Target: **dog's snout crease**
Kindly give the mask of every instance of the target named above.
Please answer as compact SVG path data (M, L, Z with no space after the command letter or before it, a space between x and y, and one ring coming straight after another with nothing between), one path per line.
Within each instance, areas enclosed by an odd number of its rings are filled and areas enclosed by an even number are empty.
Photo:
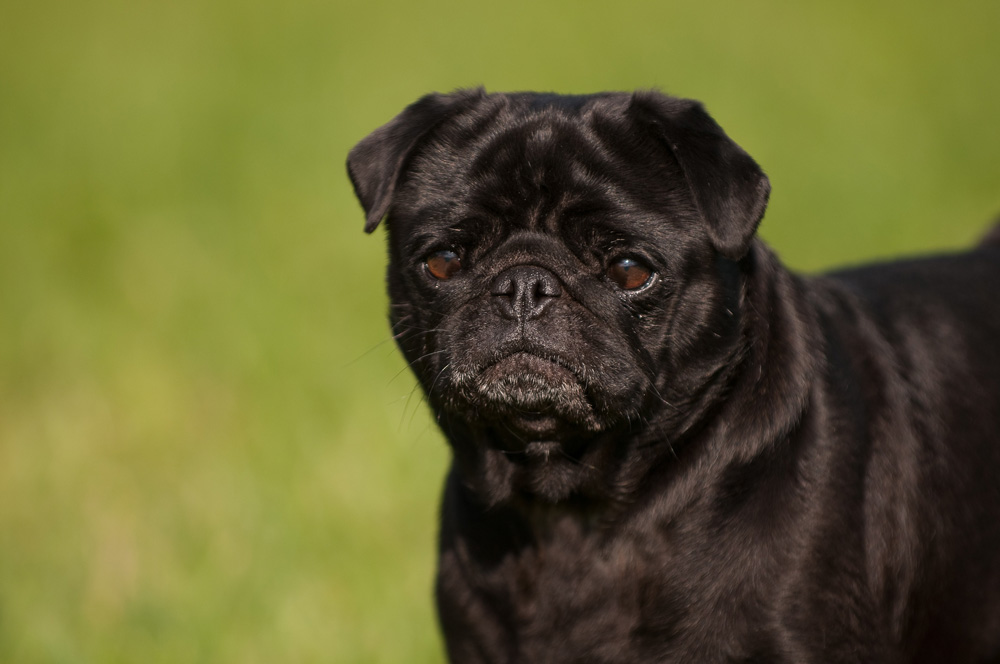
M540 317L546 310L562 293L562 288L558 279L552 272L541 267L532 265L518 265L503 272L494 279L490 292L494 297L494 301L501 316L514 320L528 320Z

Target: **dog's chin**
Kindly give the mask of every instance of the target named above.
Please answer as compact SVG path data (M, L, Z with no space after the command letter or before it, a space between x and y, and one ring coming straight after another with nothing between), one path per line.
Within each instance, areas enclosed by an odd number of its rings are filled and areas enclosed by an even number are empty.
M557 441L573 435L597 431L601 429L580 376L562 363L525 352L518 352L503 358L486 368L475 377L472 396L479 416L491 421L498 430L509 432L514 440L523 441L527 451L534 451L538 445L532 446L531 441Z

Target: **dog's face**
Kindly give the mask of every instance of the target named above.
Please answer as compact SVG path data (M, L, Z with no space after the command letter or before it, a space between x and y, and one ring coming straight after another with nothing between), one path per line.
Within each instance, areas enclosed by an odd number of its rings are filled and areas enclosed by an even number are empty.
M526 94L491 95L472 91L425 97L361 142L350 154L348 167L372 231L387 212L390 243L389 285L393 331L454 448L459 465L493 502L522 490L556 500L600 482L606 466L628 462L652 425L660 435L681 430L703 405L717 378L736 362L742 348L740 259L745 255L766 205L769 184L757 166L695 103L654 94L571 97Z

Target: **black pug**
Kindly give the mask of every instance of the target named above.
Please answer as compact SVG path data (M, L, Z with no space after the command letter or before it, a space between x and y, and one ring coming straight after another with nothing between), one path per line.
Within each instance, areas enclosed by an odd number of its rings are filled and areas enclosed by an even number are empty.
M816 278L791 274L754 235L769 198L769 179L695 102L647 92L569 96L472 92L425 96L359 143L349 154L348 169L371 232L388 214L390 315L396 338L453 450L454 462L445 489L436 598L449 656L456 664L497 663L729 662L786 663L1000 662L1000 228L969 253L864 267Z

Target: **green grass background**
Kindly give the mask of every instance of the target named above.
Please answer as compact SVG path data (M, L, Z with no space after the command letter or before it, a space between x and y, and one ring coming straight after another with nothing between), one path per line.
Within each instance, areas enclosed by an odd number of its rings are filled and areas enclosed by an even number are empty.
M423 92L483 84L490 90L535 89L575 92L653 87L703 100L723 126L762 164L772 178L774 196L762 232L791 266L806 269L970 244L1000 209L1000 3L990 0L807 3L798 1L546 2L243 0L0 0L0 663L140 662L442 662L431 598L437 497L448 454L389 339L385 316L383 231L367 237L343 167L347 150Z

